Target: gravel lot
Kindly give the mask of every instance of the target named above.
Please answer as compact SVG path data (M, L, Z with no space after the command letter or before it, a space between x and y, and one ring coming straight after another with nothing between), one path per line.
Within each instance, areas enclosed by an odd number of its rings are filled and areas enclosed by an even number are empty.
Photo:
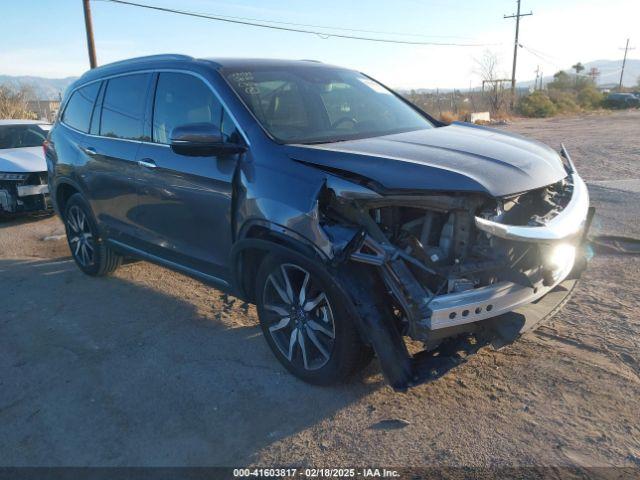
M355 383L333 388L310 387L288 375L271 354L260 333L254 308L174 272L143 262L126 265L111 278L95 279L83 276L69 258L61 224L56 217L0 222L0 465L132 465L151 466L276 464L326 466L560 466L640 466L640 274L640 256L597 254L571 302L552 321L500 350L484 349L439 379L399 395L385 385L375 361ZM504 128L539 139L555 147L564 142L589 185L598 213L593 232L640 237L640 111L581 117L518 121Z

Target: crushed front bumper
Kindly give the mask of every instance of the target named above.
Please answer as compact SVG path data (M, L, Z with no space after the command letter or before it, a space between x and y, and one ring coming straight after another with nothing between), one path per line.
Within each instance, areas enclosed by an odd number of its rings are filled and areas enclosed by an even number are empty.
M578 234L582 231L587 220L589 205L589 196L587 187L583 180L575 172L570 175L573 186L573 192L571 200L565 208L546 224L542 226L531 226L509 225L479 217L475 217L475 224L478 229L500 238L511 240L533 242L550 242L564 240Z
M532 226L510 225L475 216L476 227L490 235L508 240L534 243L550 247L566 242L575 246L577 256L569 259L553 274L553 281L541 280L531 286L520 285L510 282L501 282L497 284L462 292L440 295L430 303L431 317L426 321L428 330L435 330L488 319L513 310L521 306L534 302L543 297L567 278L574 269L582 270L585 264L584 251L587 232L594 214L594 209L589 207L589 196L586 184L574 171L570 176L573 187L572 197L564 209L543 226Z
M574 266L574 259L569 259L563 267L555 273L555 279L552 284L545 285L545 281L541 280L531 287L519 285L511 282L501 282L493 285L456 293L440 295L430 303L431 315L427 327L431 330L435 330L483 320L511 311L523 305L534 302L548 293L568 277Z
M34 183L37 181L43 181L39 178L34 178L32 184L7 181L0 182L0 214L10 214L52 210L52 207L49 196L49 188L47 183ZM38 174L31 174L35 177Z
M457 341L452 340L452 344L445 344L433 351L422 351L406 360L405 376L390 379L390 383L398 391L405 391L408 387L412 387L438 378L460 365L470 358L472 354L488 346L498 349L508 345L519 338L522 334L531 331L540 324L551 319L570 299L578 283L577 279L569 278L561 282L539 299L510 311L483 321L471 324L465 331L472 332L475 336L475 341L472 345L465 338L459 337Z

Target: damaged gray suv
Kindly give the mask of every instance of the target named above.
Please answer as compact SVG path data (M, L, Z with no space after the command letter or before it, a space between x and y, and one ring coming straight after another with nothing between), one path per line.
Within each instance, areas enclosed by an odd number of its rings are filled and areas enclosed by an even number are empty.
M375 354L389 384L400 391L429 378L429 352L445 339L469 332L520 333L553 313L567 298L585 265L584 241L592 213L587 190L564 148L558 153L544 145L516 135L469 124L443 125L376 81L359 72L310 61L199 59L178 55L160 55L114 63L87 72L67 90L60 114L45 144L50 189L55 208L64 221L72 255L81 271L94 276L112 273L127 256L151 261L194 277L257 305L262 331L276 358L293 374L310 383L327 384L345 380L364 367Z

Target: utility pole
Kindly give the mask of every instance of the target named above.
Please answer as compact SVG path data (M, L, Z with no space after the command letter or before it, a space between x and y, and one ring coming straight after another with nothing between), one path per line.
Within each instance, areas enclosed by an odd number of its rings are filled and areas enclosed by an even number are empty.
M635 48L629 48L629 39L627 39L625 48L624 49L625 53L624 54L621 72L619 84L619 89L622 89L622 85L624 72L628 50L632 50Z
M540 70L540 66L538 65L535 72L536 74L536 76L534 84L534 91L537 89L538 81Z
M521 14L521 0L517 0L517 13L514 15L504 15L504 19L515 18L516 20L515 38L514 45L514 50L512 70L511 86L512 102L512 106L515 102L515 95L516 73L517 53L519 45L519 25L520 17L533 15L531 11L526 14Z
M539 90L543 90L543 71L541 71L540 74L540 79Z
M94 40L92 23L90 5L89 0L83 0L84 15L86 32L88 52L89 56L90 66L91 69L96 68L97 64Z

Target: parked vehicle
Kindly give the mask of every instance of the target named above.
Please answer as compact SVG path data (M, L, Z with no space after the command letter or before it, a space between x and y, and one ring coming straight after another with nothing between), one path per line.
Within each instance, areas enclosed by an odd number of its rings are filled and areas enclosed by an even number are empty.
M544 318L565 300L584 266L581 246L588 225L589 193L564 148L561 155L546 146L520 136L470 124L443 125L373 79L358 72L310 61L199 59L177 55L163 55L123 61L88 71L69 89L46 146L54 205L65 223L71 252L79 268L90 276L114 272L126 255L146 259L195 277L257 305L262 331L275 356L291 373L308 382L325 384L348 379L376 354L391 386L401 390L426 379L419 354L410 356L403 337L423 342L426 352L444 338L493 325L516 325L516 332Z
M43 144L51 125L43 122L27 120L0 120L0 215L49 210L51 206L48 193L47 170L43 149Z
M636 107L640 106L640 98L632 93L611 93L605 98L605 103L608 107L613 108L627 108Z

